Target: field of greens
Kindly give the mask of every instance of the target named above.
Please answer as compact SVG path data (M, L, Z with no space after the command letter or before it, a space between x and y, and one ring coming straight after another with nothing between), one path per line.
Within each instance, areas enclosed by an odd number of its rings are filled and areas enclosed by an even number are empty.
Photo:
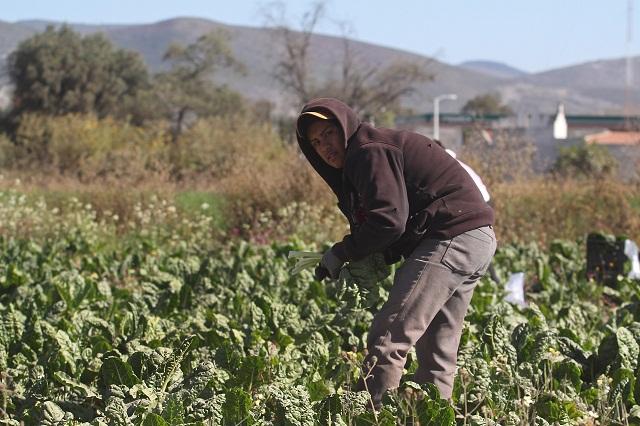
M416 357L410 356L401 387L387 396L382 412L367 411L368 394L355 391L371 316L383 304L393 277L376 284L351 278L333 282L315 282L309 270L293 275L289 251L321 251L323 247L295 239L260 245L214 235L209 217L183 217L164 202L142 207L129 223L119 225L117 217L97 216L91 207L76 203L61 212L5 192L0 200L0 424L178 425L183 424L226 425L447 425L640 424L639 344L640 340L640 282L620 278L614 290L585 279L584 244L561 240L544 249L534 245L500 246L494 263L502 281L515 271L526 271L528 308L520 308L503 301L502 285L484 277L474 295L460 349L459 366L452 403L440 399L434 387L411 382Z

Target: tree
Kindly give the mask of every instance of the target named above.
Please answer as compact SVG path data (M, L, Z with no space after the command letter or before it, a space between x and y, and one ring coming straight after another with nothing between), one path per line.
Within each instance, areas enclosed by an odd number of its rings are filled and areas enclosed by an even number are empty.
M342 38L342 47L337 56L341 58L338 63L339 71L336 75L325 76L322 80L316 79L310 69L312 58L312 42L315 28L325 14L324 2L316 2L302 17L298 31L293 30L286 22L286 11L282 2L274 2L265 12L267 24L275 29L275 34L283 47L282 57L278 62L274 71L274 79L292 95L300 105L315 97L337 97L349 105L358 113L375 117L379 117L389 110L396 109L402 97L412 94L416 89L417 84L433 79L433 75L427 72L427 64L410 61L394 61L387 65L371 63L363 59L346 36ZM342 32L347 33L343 24Z
M484 95L479 95L471 99L463 106L462 111L464 113L476 116L495 115L511 115L513 112L509 106L502 104L501 98L499 94L482 94Z
M618 165L617 161L606 148L597 145L585 143L570 147L561 147L557 158L551 170L553 174L563 177L582 178L602 178L612 176L617 170Z
M70 113L94 113L101 117L109 115L122 116L128 114L122 105L130 105L135 97L148 87L149 81L148 71L139 54L116 48L101 34L83 37L66 26L56 29L50 25L45 31L22 42L8 58L8 74L14 86L13 99L13 114L18 115L24 112L40 112L53 115L62 115Z
M243 109L243 99L239 94L224 86L215 85L212 80L215 71L221 68L231 68L238 72L244 72L244 66L235 59L228 45L228 35L221 31L215 31L199 37L196 42L187 46L171 45L163 57L172 64L171 69L167 72L158 74L155 79L157 93L164 108L164 115L172 121L174 140L184 131L186 121L190 113L199 116L224 115Z

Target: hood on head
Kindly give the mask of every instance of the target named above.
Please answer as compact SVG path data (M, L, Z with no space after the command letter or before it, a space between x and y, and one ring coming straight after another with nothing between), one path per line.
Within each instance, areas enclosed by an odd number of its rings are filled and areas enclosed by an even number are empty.
M323 119L323 117L335 117L344 135L345 145L345 149L348 144L350 139L356 132L360 125L360 121L354 111L347 105L338 99L332 98L318 98L312 100L303 107L296 123L296 134L298 143L303 153L312 166L327 183L338 197L342 183L342 171L331 166L324 162L311 146L304 133L309 118Z

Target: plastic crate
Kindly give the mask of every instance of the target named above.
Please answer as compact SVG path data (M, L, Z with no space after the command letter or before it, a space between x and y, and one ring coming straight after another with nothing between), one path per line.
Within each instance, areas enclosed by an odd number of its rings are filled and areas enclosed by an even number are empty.
M621 238L606 237L600 234L589 234L587 237L587 260L586 273L588 279L593 279L606 285L611 287L615 287L617 283L617 276L624 274L624 267L625 263L628 259L624 253L624 243L625 239Z

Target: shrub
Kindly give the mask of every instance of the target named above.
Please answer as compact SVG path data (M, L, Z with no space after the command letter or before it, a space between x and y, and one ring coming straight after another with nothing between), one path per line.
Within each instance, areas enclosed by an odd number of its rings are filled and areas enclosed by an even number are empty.
M297 148L282 141L276 130L268 123L253 121L249 116L213 117L200 120L179 138L176 145L171 147L171 154L173 175L184 184L200 184L207 182L210 190L214 188L226 196L231 226L241 226L256 219L261 212L274 212L291 202L305 201L324 206L329 202L330 191L298 152Z
M478 95L466 102L462 109L462 113L469 114L476 116L495 115L510 115L514 113L509 106L502 103L501 97L499 93L488 93L486 94Z
M2 144L3 167L23 170L28 169L44 172L55 172L87 183L98 179L116 181L138 181L150 176L156 178L164 173L162 157L166 134L162 131L133 126L110 118L99 120L95 116L79 115L68 115L60 117L51 117L34 114L24 114L15 135L14 144Z
M246 158L244 164L239 167L236 174L224 180L222 188L229 198L231 207L240 217L255 218L259 212L270 211L274 212L290 202L306 202L319 207L323 207L334 204L333 195L326 185L315 173L305 160L298 157L293 149L288 149L279 156L277 161L260 163L252 162L252 158Z
M291 202L274 211L269 210L258 214L253 221L244 224L240 227L231 229L232 235L238 235L250 241L260 243L269 243L275 241L286 241L295 238L308 244L313 243L322 244L341 240L349 231L347 221L336 206L319 205L306 202Z
M7 165L12 163L12 157L11 153L13 152L14 146L11 140L4 134L0 133L0 165Z
M583 143L578 145L569 147L561 147L557 158L552 168L552 172L557 175L564 178L602 178L612 176L617 170L618 165L616 160L605 147Z
M640 211L633 203L640 195L640 187L627 185L613 180L561 181L548 179L496 185L490 188L496 214L496 229L499 239L503 242L521 242L536 241L546 244L557 238L578 239L583 238L587 233L595 231L619 235L626 235L635 240L640 242Z
M260 123L253 123L247 116L229 116L225 117L209 117L198 120L190 129L183 133L169 149L169 154L173 175L179 180L192 180L203 179L216 182L237 173L237 169L247 156L258 157L260 162L273 160L280 154L284 147L282 143L272 131L268 124Z

